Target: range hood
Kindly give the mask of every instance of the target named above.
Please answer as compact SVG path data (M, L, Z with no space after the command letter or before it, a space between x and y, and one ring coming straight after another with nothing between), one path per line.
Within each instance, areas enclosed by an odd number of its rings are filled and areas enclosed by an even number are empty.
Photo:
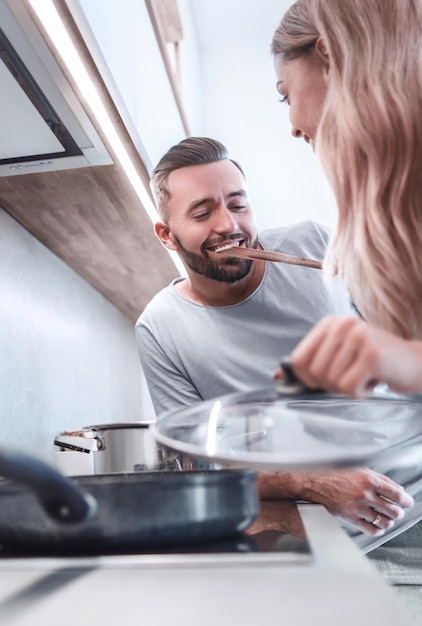
M109 164L113 162L94 127L42 37L24 4L21 0L0 0L0 176L6 176Z

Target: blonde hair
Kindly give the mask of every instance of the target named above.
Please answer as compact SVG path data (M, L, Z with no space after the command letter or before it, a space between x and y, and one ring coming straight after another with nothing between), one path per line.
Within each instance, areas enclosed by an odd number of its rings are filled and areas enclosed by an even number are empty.
M316 149L335 194L338 207L338 222L325 261L325 268L332 273L336 268L348 287L354 302L365 319L405 338L422 338L422 24L422 1L416 0L298 0L286 13L272 40L272 52L284 61L302 56L315 46L319 37L323 39L329 54L330 78L327 96L316 138Z

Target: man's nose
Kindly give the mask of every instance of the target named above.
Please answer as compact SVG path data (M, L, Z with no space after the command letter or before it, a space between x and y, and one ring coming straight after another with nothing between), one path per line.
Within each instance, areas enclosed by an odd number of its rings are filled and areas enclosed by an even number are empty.
M236 228L237 222L235 214L223 205L221 205L215 215L214 226L214 230L218 232L227 233L233 232Z

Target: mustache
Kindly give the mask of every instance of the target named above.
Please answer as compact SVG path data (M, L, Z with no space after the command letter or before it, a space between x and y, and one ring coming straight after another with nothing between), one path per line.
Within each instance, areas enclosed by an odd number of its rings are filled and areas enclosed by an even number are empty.
M223 235L220 237L207 240L201 245L201 250L204 251L209 247L213 246L217 246L224 243L228 241L232 241L243 240L247 242L249 239L245 233L240 232L229 235Z

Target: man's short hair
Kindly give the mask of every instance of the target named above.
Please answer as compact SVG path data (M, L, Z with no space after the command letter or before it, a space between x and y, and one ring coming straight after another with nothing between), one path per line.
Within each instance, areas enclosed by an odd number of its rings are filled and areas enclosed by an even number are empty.
M229 159L229 154L227 149L223 144L216 140L204 137L189 137L172 146L164 156L159 161L152 174L150 182L150 187L153 194L158 212L161 218L167 219L167 202L170 198L170 194L167 183L169 175L174 171L178 169L191 166L208 164L224 160L230 160L240 171L244 177L244 172L238 163L232 159Z

